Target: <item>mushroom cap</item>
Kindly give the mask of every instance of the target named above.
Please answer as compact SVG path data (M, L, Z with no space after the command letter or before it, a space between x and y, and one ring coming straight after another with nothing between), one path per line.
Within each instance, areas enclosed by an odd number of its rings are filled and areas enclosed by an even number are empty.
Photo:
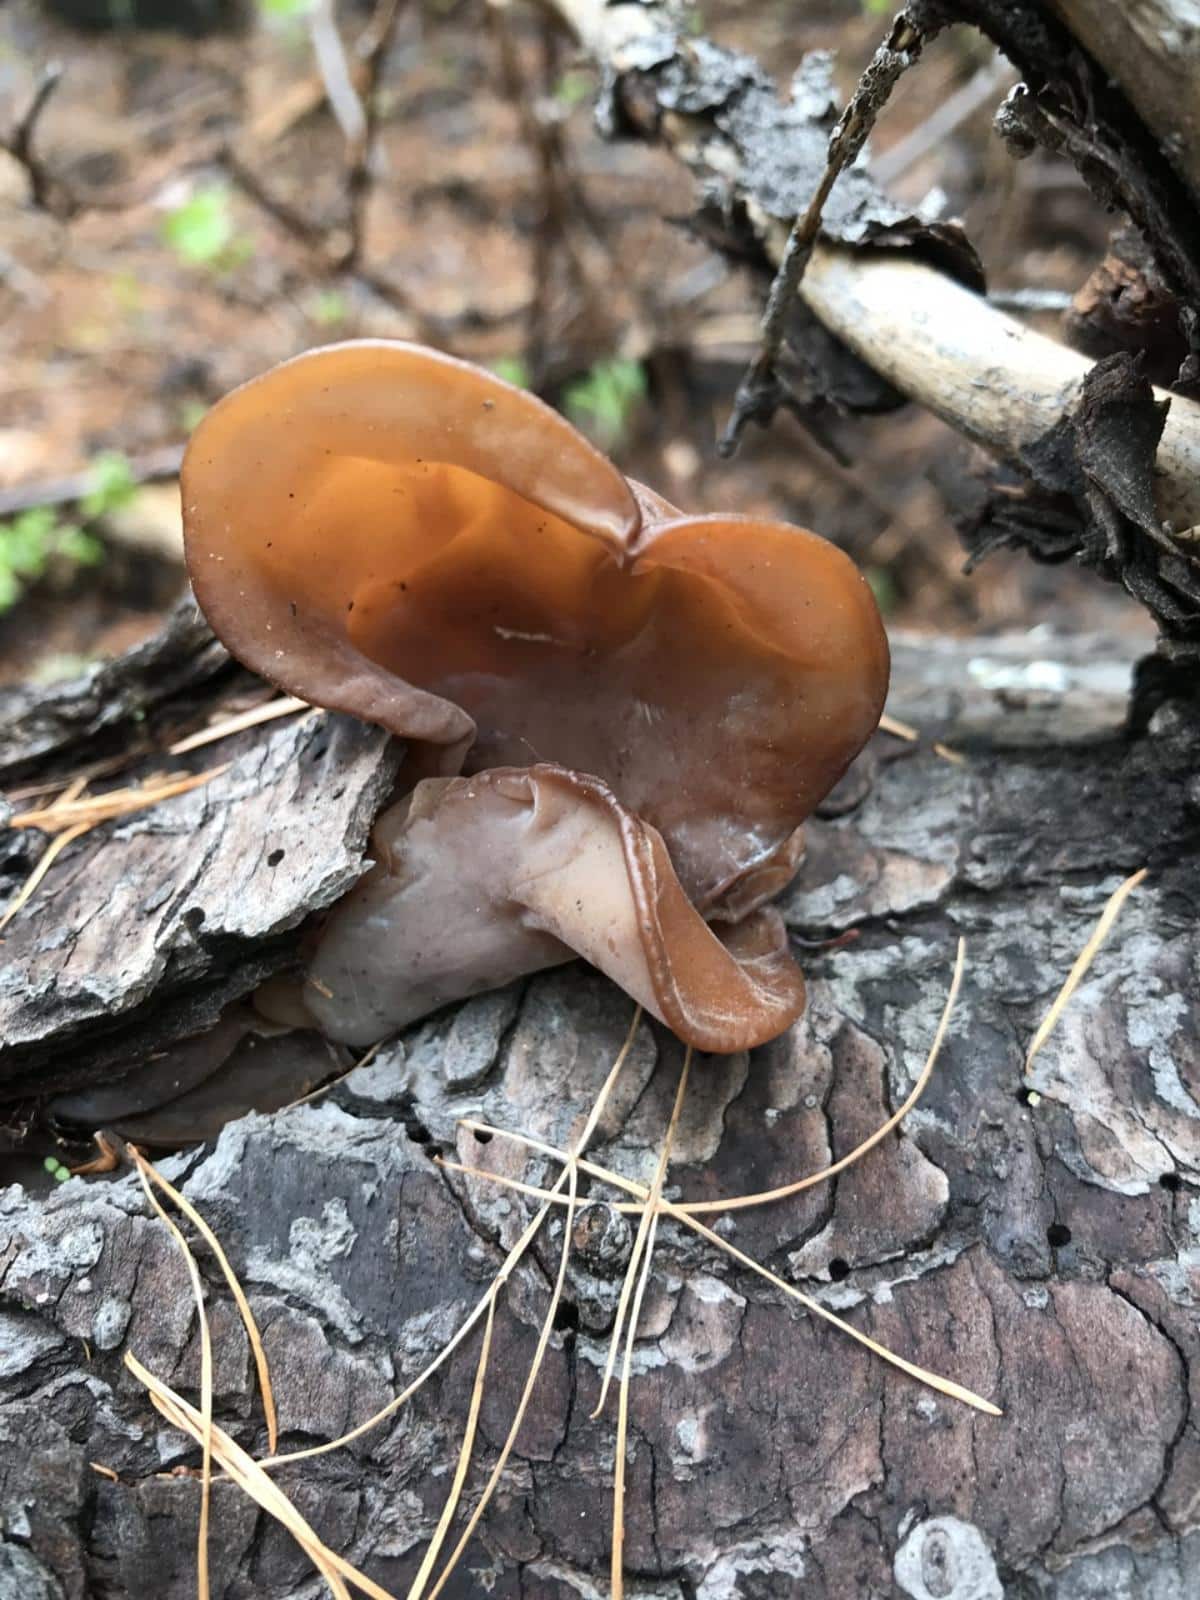
M352 1045L367 1044L448 1003L582 954L684 1040L704 1051L725 1053L752 1047L782 1032L803 1010L805 989L777 912L763 908L717 935L685 896L660 834L630 811L596 778L547 764L485 771L472 777L426 780L378 820L373 837L377 866L332 910L302 991L305 1007L327 1037Z
M322 348L276 367L220 401L194 432L182 473L187 562L199 604L232 654L270 680L314 704L352 713L430 748L439 773L549 762L603 779L620 803L660 832L686 894L704 911L738 903L742 880L769 881L794 850L794 830L842 774L877 724L886 691L889 653L873 595L851 560L822 538L795 527L742 517L688 517L629 482L563 419L532 396L471 365L415 345L365 340Z

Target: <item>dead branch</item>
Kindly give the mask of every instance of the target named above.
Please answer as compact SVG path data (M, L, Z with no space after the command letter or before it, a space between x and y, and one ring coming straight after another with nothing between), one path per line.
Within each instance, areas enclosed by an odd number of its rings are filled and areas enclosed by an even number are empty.
M59 181L51 173L34 148L35 135L41 118L63 75L63 68L58 62L49 62L45 66L28 106L9 135L0 140L0 144L24 170L28 181L30 201L38 208L52 212L73 211L74 204Z
M908 397L922 403L967 436L1012 460L1053 426L1076 396L1090 362L1053 340L1029 330L935 268L909 256L841 249L818 241L799 291L800 298L825 326ZM663 5L607 5L601 0L550 0L589 54L610 74L614 91L630 128L662 142L687 164L702 192L720 191L726 217L746 220L765 255L778 266L790 231L786 223L768 213L752 191L746 153L710 112L682 111L660 101L658 82L646 69L647 61L677 61L686 73L685 49L695 52L696 41L679 42ZM1200 406L1174 395L1157 455L1156 481L1160 514L1179 530L1200 523Z
M768 297L763 319L761 348L739 384L731 415L718 447L723 456L732 454L746 425L751 419L768 426L778 408L791 398L777 367L793 305L819 236L826 203L841 172L858 158L879 114L903 73L917 61L924 45L934 34L914 25L903 11L896 19L885 42L879 46L830 135L826 166L806 209L791 226Z

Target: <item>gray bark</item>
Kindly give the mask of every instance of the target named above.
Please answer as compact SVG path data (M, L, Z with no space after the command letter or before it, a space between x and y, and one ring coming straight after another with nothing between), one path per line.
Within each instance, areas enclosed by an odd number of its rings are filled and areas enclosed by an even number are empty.
M670 1600L799 1595L1082 1600L1100 1594L1183 1600L1200 1586L1200 1339L1194 1314L1200 1241L1200 941L1196 935L1195 716L1163 705L1136 739L1122 732L1130 664L1099 643L1032 636L1013 640L900 644L891 709L966 754L963 766L881 736L811 829L809 860L785 907L798 936L857 935L807 955L812 1002L793 1034L754 1054L696 1063L669 1190L690 1199L767 1188L821 1165L871 1131L912 1084L942 1009L957 934L968 937L968 977L936 1079L904 1128L833 1185L730 1219L729 1238L897 1350L994 1398L1005 1416L981 1417L894 1372L668 1222L662 1225L631 1388L627 1592ZM483 1147L454 1123L466 1110L562 1143L596 1093L629 1021L629 1003L592 971L573 965L421 1023L317 1103L231 1124L216 1144L164 1163L218 1230L252 1297L273 1366L285 1449L331 1437L371 1412L423 1365L473 1305L529 1211L524 1199L440 1174L429 1158L438 1149L538 1180L554 1171L497 1139ZM199 1454L160 1421L120 1363L124 1349L194 1397L199 1343L188 1283L172 1242L129 1177L65 1183L48 1195L0 1189L0 1597L190 1598L199 1485L170 1471ZM589 1422L630 1231L599 1209L577 1231L568 1302L507 1477L448 1594L560 1600L606 1592L614 1409ZM283 1471L281 1481L325 1539L402 1596L442 1505L478 1350L472 1341L401 1414L347 1451ZM215 1489L214 1600L288 1600L322 1591L301 1553L228 1483ZM598 1141L597 1159L644 1178L651 1171L676 1083L680 1048L657 1028L644 1027ZM531 1352L561 1236L553 1226L504 1299L473 1487L503 1440ZM213 1264L200 1250L216 1335L218 1419L254 1450L265 1449L245 1342ZM1119 877L1152 865L1033 1071L1036 1104L1023 1092L1022 1059L1031 1035Z

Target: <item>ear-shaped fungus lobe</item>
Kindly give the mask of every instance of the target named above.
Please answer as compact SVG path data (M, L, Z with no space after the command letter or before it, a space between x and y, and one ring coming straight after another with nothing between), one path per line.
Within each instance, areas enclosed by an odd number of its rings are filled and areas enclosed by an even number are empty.
M327 1036L351 1044L368 1044L449 1001L497 986L523 973L583 955L683 1038L703 1051L728 1052L751 1047L781 1033L804 1009L804 984L775 911L758 911L719 939L688 902L658 832L624 809L602 782L555 766L539 765L524 769L498 769L467 778L428 780L379 820L374 838L379 865L331 914L309 973L305 1002Z
M241 661L307 700L361 716L442 751L438 772L550 762L604 779L622 804L661 832L685 892L702 910L715 909L745 877L786 858L793 831L842 773L876 725L887 685L887 647L872 594L853 564L832 545L798 528L735 518L688 518L630 485L564 421L535 399L480 370L418 347L378 342L327 347L282 365L227 397L198 428L182 474L188 563L197 596L216 632Z

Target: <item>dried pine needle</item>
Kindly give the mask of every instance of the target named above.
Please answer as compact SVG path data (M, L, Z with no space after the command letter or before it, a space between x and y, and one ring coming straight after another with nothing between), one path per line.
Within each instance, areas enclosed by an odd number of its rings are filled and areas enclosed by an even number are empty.
M477 1503L456 1545L429 1595L429 1600L436 1600L457 1566L494 1492L516 1441L541 1370L565 1283L577 1197L578 1164L574 1153L567 1155L565 1171L569 1196L558 1273L543 1320L534 1354L514 1416L502 1447ZM549 1208L544 1206L542 1215L547 1214Z
M957 751L938 740L932 746L934 753L944 760L952 764L963 766L967 765L967 759L961 752Z
M197 1600L210 1600L208 1551L213 1453L213 1363L211 1336L200 1273L193 1252L179 1227L167 1213L152 1190L146 1174L139 1165L139 1177L148 1201L172 1235L183 1257L191 1284L197 1312L201 1342L201 1384L200 1439L202 1451L201 1497L197 1552Z
M910 724L884 713L880 717L878 726L880 730L909 742L917 742L920 736L918 730Z
M659 1207L662 1214L673 1217L732 1256L785 1294L835 1326L888 1362L924 1384L990 1415L1002 1415L998 1408L960 1385L906 1361L855 1328L739 1250L677 1204L660 1198ZM638 1196L644 1205L649 1190L634 1181L585 1159L576 1162L580 1170L612 1186ZM546 1200L551 1198L549 1192L483 1169L463 1168L472 1175ZM521 1134L480 1124L487 1131L526 1145L561 1161L566 1159L564 1152ZM455 1164L445 1161L444 1166L455 1170Z
M197 773L164 774L142 784L108 791L102 795L73 797L69 801L62 796L48 806L16 814L9 823L14 828L35 827L47 832L56 832L85 823L89 826L116 819L191 791L208 783L230 769L228 763Z
M680 1081L670 1122L651 1185L646 1197L619 1300L598 1400L591 1416L593 1420L603 1411L621 1340L621 1335L633 1288L638 1279L639 1265L643 1251L647 1245L653 1221L657 1215L659 1198L666 1175L670 1148L678 1118L692 1058L692 1050L689 1046L684 1057Z
M168 754L181 755L245 730L285 716L313 709L309 703L291 696L272 700L244 712L229 716L193 734L180 739L168 747Z
M845 1156L822 1169L793 1183L767 1191L728 1198L680 1205L679 1209L691 1215L748 1208L783 1199L836 1176L860 1160L908 1116L927 1086L940 1053L957 1000L965 968L966 941L959 938L952 981L935 1035L923 1067L911 1091L896 1111L870 1135Z
M0 933L28 902L54 862L67 846L99 824L158 803L204 785L228 770L228 764L197 774L176 775L147 786L115 790L98 797L82 797L72 794L73 785L48 806L18 814L8 824L14 828L35 827L56 835L0 918Z
M310 1458L339 1449L371 1430L399 1410L449 1358L496 1299L513 1271L532 1243L554 1203L561 1197L568 1175L565 1170L543 1198L543 1205L511 1249L495 1279L456 1332L442 1349L408 1386L376 1413L336 1440L306 1449L273 1456L261 1465L269 1467ZM639 1005L635 1010L627 1035L586 1121L575 1148L580 1153L590 1142L608 1099L632 1048L642 1016L642 1009Z
M691 1216L748 1208L781 1200L837 1176L861 1159L908 1116L927 1086L939 1056L955 1007L965 969L966 941L960 937L950 990L929 1053L912 1090L898 1109L870 1135L844 1157L812 1174L788 1184L771 1190L698 1202L679 1202L676 1209ZM649 1198L649 1191L637 1186L641 1199L635 1202L615 1202L613 1209L623 1213L643 1215ZM490 1177L485 1170L438 1158L440 1166L469 1176ZM465 1118L461 1124L469 1130L491 1133L499 1131ZM543 1192L532 1186L524 1186L525 1192L535 1196ZM542 1146L543 1153L552 1154L550 1147Z
M562 1295L570 1253L577 1196L578 1160L591 1139L634 1042L642 1014L640 1005L635 1010L625 1041L606 1078L551 1194L556 1194L565 1180L567 1187L567 1209L558 1271L525 1383L508 1434L466 1526L428 1597L436 1600L456 1568L498 1484L517 1439L542 1367ZM472 1422L460 1453L459 1470L433 1541L408 1600L418 1600L458 1503L469 1457L469 1441L474 1432ZM519 1257L514 1249L494 1282L489 1303L489 1336L494 1305L501 1285L514 1268ZM547 1199L518 1244L533 1237L549 1213L551 1202ZM481 1398L483 1363L475 1390ZM477 1399L473 1396L473 1414L477 1409Z
M880 716L878 727L882 731L907 742L917 743L920 738L920 731L910 724L885 713ZM966 765L966 757L941 742L935 742L932 747L935 754L948 762L958 765Z
M408 1593L407 1600L420 1600L459 1505L472 1453L484 1390L493 1334L495 1299L489 1301L487 1316L467 1420L455 1472L449 1492L432 1539Z
M264 1510L288 1530L307 1553L330 1588L336 1600L350 1600L347 1578L374 1600L396 1599L328 1548L288 1498L263 1469L262 1464L254 1460L215 1422L211 1430L213 1456L226 1474ZM138 1361L131 1351L123 1356L126 1367L148 1391L155 1408L173 1426L199 1441L204 1436L203 1416Z
M1034 1036L1025 1060L1025 1074L1029 1073L1036 1056L1048 1039L1080 982L1090 967L1100 947L1111 930L1127 898L1145 879L1149 869L1144 867L1124 880L1108 900L1094 930L1076 960L1063 986Z
M66 830L53 839L41 856L27 879L0 917L0 933L4 930L12 920L28 902L59 855L75 840L91 830L93 824L81 823Z
M618 1394L618 1414L614 1466L613 1528L610 1551L612 1600L623 1600L623 1574L625 1487L628 1425L628 1402L633 1350L645 1292L649 1279L660 1211L659 1204L663 1184L669 1164L671 1149L682 1110L693 1052L690 1046L685 1052L679 1083L645 1212L650 1224L645 1238L644 1255L630 1315ZM602 1408L608 1374L606 1369L605 1382L594 1417ZM636 1269L634 1255L626 1280L627 1286Z
M842 1330L874 1354L920 1382L951 1398L956 1399L988 1415L999 1417L1002 1413L996 1406L955 1382L909 1362L840 1318L740 1250L695 1218L680 1212L664 1201L663 1208L668 1215L677 1216L685 1225L720 1248L785 1294L821 1318Z
M268 1434L269 1449L273 1454L277 1441L277 1416L269 1367L259 1329L241 1285L216 1234L186 1197L169 1182L139 1150L132 1146L126 1146L144 1184L148 1177L172 1200L196 1228L213 1252L237 1305L254 1359Z

